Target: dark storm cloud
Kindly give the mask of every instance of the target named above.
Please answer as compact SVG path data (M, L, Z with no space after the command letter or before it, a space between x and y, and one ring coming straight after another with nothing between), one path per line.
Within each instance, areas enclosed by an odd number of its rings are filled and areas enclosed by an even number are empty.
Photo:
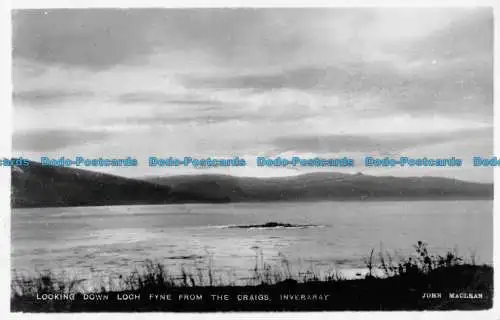
M76 91L54 90L30 90L28 91L15 91L12 93L12 97L14 104L20 103L33 105L50 103L59 102L64 100L75 99L83 99L93 97L94 93L87 91Z
M350 152L375 152L384 153L417 147L455 141L462 141L466 139L485 139L492 142L493 136L493 129L477 129L475 130L463 130L454 132L433 134L431 135L424 133L417 136L413 135L374 135L370 136L364 135L338 135L316 136L293 136L281 137L274 140L273 143L279 150L284 151L292 150L298 152L325 153Z
M12 146L14 150L21 151L38 151L40 152L51 151L70 146L76 146L103 140L108 138L109 134L105 132L101 132L77 130L48 130L38 129L40 130L35 130L16 132L13 135Z
M218 100L212 99L207 99L199 96L193 95L180 95L166 94L162 92L158 92L152 91L148 92L142 91L140 92L131 92L120 95L117 99L120 103L134 104L138 103L155 104L162 105L166 104L189 105L216 106L221 106L227 103Z

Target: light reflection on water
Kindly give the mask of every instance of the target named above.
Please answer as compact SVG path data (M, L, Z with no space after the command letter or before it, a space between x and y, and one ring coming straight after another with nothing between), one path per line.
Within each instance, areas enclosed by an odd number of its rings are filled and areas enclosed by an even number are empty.
M208 204L58 208L14 209L12 213L12 268L21 273L29 273L42 270L64 271L84 277L99 278L113 274L128 273L141 265L147 259L158 261L175 270L183 268L187 270L206 269L209 265L224 277L238 279L247 278L257 263L265 262L281 268L286 258L294 272L313 268L321 273L336 270L349 274L365 266L364 261L372 248L388 250L395 258L413 253L412 245L419 240L427 242L432 252L441 253L455 248L467 259L473 252L478 263L492 263L493 221L492 201L416 201L412 202L317 202L295 203ZM270 222L279 222L308 227L246 228L229 228L233 226L261 225Z

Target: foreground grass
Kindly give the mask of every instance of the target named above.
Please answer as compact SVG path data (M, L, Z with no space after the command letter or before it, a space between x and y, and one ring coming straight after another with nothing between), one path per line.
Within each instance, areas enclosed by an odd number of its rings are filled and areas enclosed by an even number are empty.
M211 267L193 272L181 271L180 276L169 273L162 264L147 261L143 270L134 272L126 276L120 276L117 284L104 286L91 292L82 292L79 288L80 280L60 279L49 273L43 273L34 278L16 278L12 280L11 311L40 312L157 311L207 311L352 310L474 310L491 308L493 291L493 268L487 265L476 265L473 261L466 263L452 251L443 256L430 254L425 243L417 242L414 255L396 263L389 254L381 252L376 257L373 250L365 261L368 272L363 279L345 279L338 273L320 275L312 270L293 274L288 261L284 258L281 265L270 266L257 256L254 269L246 284L241 285L217 279Z

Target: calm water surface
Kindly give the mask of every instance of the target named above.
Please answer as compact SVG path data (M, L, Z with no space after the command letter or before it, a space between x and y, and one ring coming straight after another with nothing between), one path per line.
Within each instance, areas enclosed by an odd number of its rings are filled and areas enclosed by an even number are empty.
M345 202L263 203L164 205L91 207L26 209L14 209L12 213L12 268L19 273L28 273L48 269L86 276L130 272L148 259L171 265L175 270L205 267L210 263L214 269L234 280L248 276L256 261L256 255L267 263L279 265L286 256L295 271L316 268L324 270L333 268L347 273L364 267L364 261L372 248L387 250L395 257L406 256L413 251L412 245L421 240L428 243L432 252L441 253L455 249L466 258L475 255L477 262L492 263L493 219L492 201L427 201L393 202ZM227 226L261 224L271 221L312 226L300 228L260 228L240 229Z

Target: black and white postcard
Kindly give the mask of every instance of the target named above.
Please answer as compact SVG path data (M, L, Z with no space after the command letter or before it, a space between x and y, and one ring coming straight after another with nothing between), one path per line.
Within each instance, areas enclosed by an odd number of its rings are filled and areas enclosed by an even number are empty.
M492 6L418 7L282 7L132 7L44 8L42 3L32 8L11 8L12 154L2 155L0 170L10 171L10 308L12 313L153 312L251 312L487 310L493 309L494 229L493 225L494 169L500 162L494 152L494 11Z

